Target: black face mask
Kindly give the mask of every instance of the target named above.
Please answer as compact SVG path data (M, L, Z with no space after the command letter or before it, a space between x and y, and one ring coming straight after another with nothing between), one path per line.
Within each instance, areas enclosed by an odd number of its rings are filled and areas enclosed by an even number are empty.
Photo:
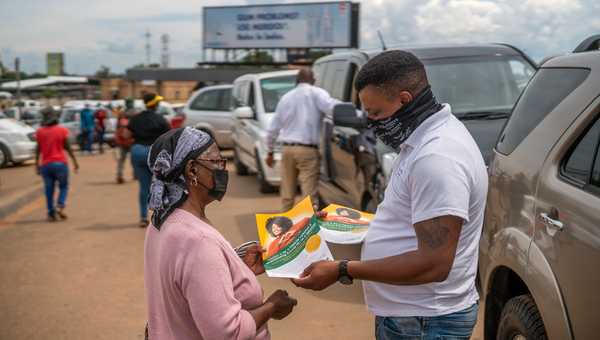
M226 193L228 184L228 171L220 169L211 169L207 167L202 164L200 165L212 171L213 184L213 188L204 187L208 189L208 195L212 198L218 201L221 201Z
M228 170L214 169L212 170L213 182L213 188L208 190L208 195L218 201L221 201L226 193L228 184Z
M368 128L373 129L376 136L385 144L397 150L400 146L412 133L420 124L432 115L441 110L442 105L438 103L431 90L430 85L423 90L410 102L404 105L392 115L387 118L379 120L368 119Z

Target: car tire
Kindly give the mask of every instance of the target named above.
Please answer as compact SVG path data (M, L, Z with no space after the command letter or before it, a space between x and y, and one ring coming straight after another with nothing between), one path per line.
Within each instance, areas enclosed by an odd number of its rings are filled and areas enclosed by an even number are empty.
M257 177L259 184L259 190L260 192L265 194L274 193L277 191L277 188L273 186L266 180L258 152L255 153L257 172Z
M234 148L234 163L236 170L236 174L240 176L247 176L249 173L247 166L242 163L238 156L237 148L235 146Z
M525 338L531 340L547 340L547 337L542 319L535 303L530 295L520 295L509 300L504 307L501 315L496 340L508 340Z
M7 147L2 144L0 144L0 168L5 168L10 160L10 154L7 148Z

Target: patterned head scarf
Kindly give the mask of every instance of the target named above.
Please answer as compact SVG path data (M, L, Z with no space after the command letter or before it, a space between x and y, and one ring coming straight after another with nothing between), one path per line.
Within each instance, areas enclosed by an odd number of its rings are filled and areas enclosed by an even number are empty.
M152 223L159 231L162 224L173 211L187 200L188 192L183 173L188 161L197 157L210 147L215 142L207 133L188 127L171 130L158 138L151 147L148 158L148 165L153 175L150 191L149 208L153 210Z

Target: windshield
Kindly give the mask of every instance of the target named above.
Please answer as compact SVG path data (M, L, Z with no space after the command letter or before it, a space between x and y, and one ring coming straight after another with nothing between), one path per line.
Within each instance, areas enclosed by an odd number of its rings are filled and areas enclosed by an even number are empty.
M492 112L509 113L524 88L536 70L521 57L478 57L458 58L430 61L425 64L429 82L435 95L440 102L451 104L452 112L458 116L474 113L487 113Z
M296 86L296 78L295 74L290 76L286 76L263 79L260 81L260 85L261 89L264 107L266 113L271 113L275 112L276 107L279 101L283 95L292 89Z

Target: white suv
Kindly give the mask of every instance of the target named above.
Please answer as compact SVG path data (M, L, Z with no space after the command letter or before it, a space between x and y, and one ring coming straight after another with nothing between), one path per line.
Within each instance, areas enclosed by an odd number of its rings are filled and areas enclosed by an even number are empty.
M273 168L269 168L264 161L268 152L266 143L267 130L274 115L276 107L281 97L296 86L298 70L288 70L244 75L235 80L232 92L234 111L234 125L232 135L234 147L234 161L238 175L246 175L251 171L256 173L260 186L260 191L264 193L274 192L281 182L279 167L281 156L279 148L276 148L274 156L275 164Z
M214 137L220 148L231 148L233 145L231 135L233 122L233 118L231 112L231 93L232 85L218 85L205 87L193 93L183 108L183 112L185 116L184 126L190 126L208 133Z

